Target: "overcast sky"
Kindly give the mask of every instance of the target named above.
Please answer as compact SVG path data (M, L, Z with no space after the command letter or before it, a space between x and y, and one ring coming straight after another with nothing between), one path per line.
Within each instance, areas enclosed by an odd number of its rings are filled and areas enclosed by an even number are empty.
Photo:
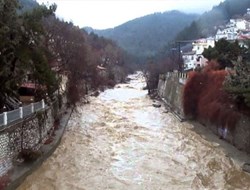
M133 19L153 13L158 12L163 12L171 10L180 10L186 12L202 13L202 12L210 10L214 5L217 5L224 0L36 0L40 3L48 4L55 3L58 5L56 13L58 17L62 18L66 21L72 21L76 25L80 27L89 26L96 29L101 29L112 28Z

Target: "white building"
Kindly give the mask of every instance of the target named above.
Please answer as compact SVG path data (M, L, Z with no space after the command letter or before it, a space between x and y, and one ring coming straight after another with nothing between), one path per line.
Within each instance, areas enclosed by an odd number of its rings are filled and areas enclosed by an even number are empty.
M238 35L237 31L238 31L236 27L227 27L229 28L222 29L218 29L217 34L216 32L215 40L218 41L220 39L233 40L237 39L237 35Z
M188 70L194 68L195 68L195 61L194 61L197 57L196 58L195 52L191 51L193 52L187 52L182 54L182 56L184 63L184 70Z
M206 60L202 54L204 50L210 46L213 47L215 46L215 42L214 38L210 37L211 38L201 39L195 40L192 44L193 47L191 52L189 52L183 53L184 66L184 70L187 70L194 69L198 66L203 67L207 64L207 58Z
M236 19L235 22L236 28L239 30L246 30L246 24L247 24L246 20L242 19Z
M250 23L247 21L243 19L230 19L230 21L226 26L224 29L218 29L218 30L216 34L215 39L217 42L219 39L234 40L238 39L238 36L242 33L240 32L245 31L249 29L250 29Z
M210 47L208 46L214 47L215 45L215 41L213 37L209 37L209 38L200 39L196 40L192 43L193 49L191 50L196 52L196 54L201 55L203 53L204 49Z
M207 63L207 59L202 55L198 55L194 53L196 52L186 52L188 53L183 53L184 66L184 70L193 70L197 67L199 67L197 66L204 67Z
M229 23L223 28L218 29L218 30L215 37L205 38L207 39L201 39L195 40L192 44L193 47L191 52L183 53L184 66L185 70L195 69L198 65L202 67L206 65L207 61L203 56L202 54L205 48L208 48L209 46L214 47L215 45L215 41L217 41L220 39L224 39L232 41L237 40L238 40L240 45L243 46L247 47L245 42L246 40L250 40L250 19L246 19L246 20L242 18L238 19L230 19ZM248 8L247 11L247 15L250 15L250 8Z

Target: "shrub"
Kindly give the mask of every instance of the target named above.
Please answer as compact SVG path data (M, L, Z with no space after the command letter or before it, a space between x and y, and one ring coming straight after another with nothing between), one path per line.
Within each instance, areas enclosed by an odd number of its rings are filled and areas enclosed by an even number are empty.
M8 184L9 184L11 180L10 179L9 173L5 174L5 175L0 177L0 190L5 189Z
M25 162L31 162L37 160L42 154L42 152L38 150L39 151L37 151L30 149L24 149L19 153L19 157L23 158Z
M250 109L250 62L244 61L246 60L239 59L238 61L234 63L235 67L234 66L234 71L229 73L229 74L226 78L224 85L226 91L232 95L233 95L233 97L237 102L239 107L248 106Z
M183 97L183 103L184 111L185 115L205 122L209 122L218 126L227 127L233 129L240 117L236 104L232 97L224 90L223 85L224 80L227 74L227 72L223 70L217 71L212 71L210 70L205 72L193 72L189 74L188 80L184 88Z

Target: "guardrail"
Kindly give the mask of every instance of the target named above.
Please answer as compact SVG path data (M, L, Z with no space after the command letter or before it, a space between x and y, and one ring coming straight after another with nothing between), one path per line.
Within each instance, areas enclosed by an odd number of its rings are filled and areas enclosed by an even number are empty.
M31 104L21 107L18 108L20 109L16 109L8 112L4 112L1 114L0 115L0 127L5 126L20 119L26 118L27 117L38 111L39 111L45 108L45 104L44 100L42 100L39 102L31 103Z

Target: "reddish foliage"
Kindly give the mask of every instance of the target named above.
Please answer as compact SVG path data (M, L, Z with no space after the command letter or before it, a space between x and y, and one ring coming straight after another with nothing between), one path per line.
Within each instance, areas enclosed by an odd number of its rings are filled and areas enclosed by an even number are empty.
M9 174L7 174L5 175L0 177L0 190L1 190L5 189L8 184L10 183L10 179Z
M75 105L78 101L79 103L81 99L85 94L83 87L84 86L80 83L81 81L76 79L72 77L73 78L69 78L68 85L68 91L67 95L68 103L72 105Z
M110 87L114 87L116 84L114 80L109 79L108 81L107 79L107 85Z
M185 115L190 116L197 119L201 121L209 122L215 124L219 127L227 127L233 129L240 117L240 114L236 111L237 106L231 97L224 91L223 86L223 82L227 73L226 71L222 70L217 71L213 71L213 67L217 65L213 63L201 73L195 72L190 73L188 80L184 88L183 97L183 101L184 111Z
M52 138L54 137L50 137L43 143L46 145L52 143L54 139Z
M194 72L190 72L189 75L188 80L184 88L183 97L183 101L184 113L189 116L196 117L199 98L202 91L202 84L204 84L204 82L202 79L203 75L200 73Z
M219 70L221 66L220 65L217 61L213 60L209 61L207 65L205 65L207 66L203 68L203 72L208 72L212 71Z
M60 125L60 119L56 118L58 119L55 119L54 124L54 130L55 130L59 129Z

